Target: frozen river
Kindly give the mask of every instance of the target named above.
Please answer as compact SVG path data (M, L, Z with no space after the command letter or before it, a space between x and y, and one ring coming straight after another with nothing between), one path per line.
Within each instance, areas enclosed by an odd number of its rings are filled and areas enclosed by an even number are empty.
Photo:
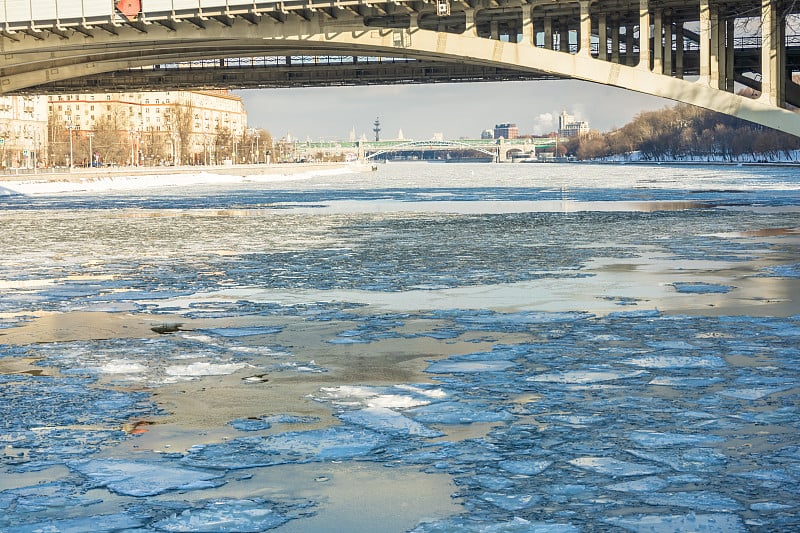
M424 164L382 164L377 172L235 177L206 174L55 183L0 182L0 530L4 532L250 532L358 532L797 531L800 527L800 173L796 167Z

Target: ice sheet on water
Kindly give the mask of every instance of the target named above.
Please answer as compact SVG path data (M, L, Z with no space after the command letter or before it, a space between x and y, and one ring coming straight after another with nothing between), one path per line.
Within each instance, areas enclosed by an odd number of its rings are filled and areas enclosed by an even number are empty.
M654 476L649 477L645 477L635 480L606 485L606 488L614 491L625 492L644 492L648 493L658 491L669 486L670 482L660 477Z
M259 431L269 429L273 426L269 421L259 417L254 417L252 418L241 418L230 421L229 424L236 429L242 431Z
M719 394L731 398L746 400L759 400L777 393L791 389L793 387L788 385L787 386L771 387L762 387L744 388L728 389L717 392Z
M656 349L673 350L691 350L696 348L696 346L690 343L683 340L660 340L658 341L647 341L646 344L648 346Z
M457 358L450 358L446 360L437 361L429 365L424 371L435 374L468 373L501 372L520 366L516 363L511 361L497 360L460 360Z
M246 363L221 363L199 362L195 362L185 365L171 365L166 367L164 371L167 375L179 378L192 378L202 376L212 376L232 374L239 370L248 366Z
M698 446L724 442L724 438L713 435L687 434L683 433L661 432L646 430L637 430L629 433L628 438L640 446L661 448L666 447L672 448L680 446Z
M280 326L254 326L250 327L237 327L213 328L200 330L201 332L205 332L216 336L232 338L274 334L280 333L284 328Z
M480 422L497 422L513 420L514 415L505 410L483 402L460 402L438 402L427 405L406 410L405 413L420 422L431 424L468 424Z
M532 382L555 383L564 384L586 384L635 378L649 374L645 371L623 371L604 369L587 369L570 371L543 373L525 378L525 381Z
M779 265L765 268L763 272L765 276L776 277L796 278L800 278L800 263L791 263L789 264Z
M714 472L719 470L726 465L728 461L728 457L724 454L712 448L692 448L684 451L678 450L648 451L636 449L630 449L626 451L638 458L647 460L666 465L678 472L696 473L701 472Z
M483 311L474 312L464 311L461 315L456 317L456 322L472 330L489 330L510 331L527 330L529 326L534 325L570 323L591 318L593 314L578 312L530 312L508 313L495 313Z
M192 295L192 291L158 290L124 290L115 292L106 293L87 299L91 302L96 301L107 302L130 301L167 300Z
M649 385L667 386L679 388L694 388L707 387L725 381L724 378L711 376L707 377L689 376L659 376L649 381Z
M606 316L610 319L625 319L648 318L655 318L659 317L663 314L655 309L651 310L647 309L641 309L639 310L619 311L611 312Z
M746 533L748 529L737 515L723 513L700 514L691 513L684 515L636 515L605 518L605 522L634 532L671 533L684 533L689 531L699 533Z
M497 464L502 470L519 475L535 475L541 473L551 465L552 461L545 460L523 459L510 459L508 460L501 461Z
M6 533L32 533L43 532L74 533L85 533L89 531L96 533L116 533L122 531L134 531L145 526L147 522L145 518L133 516L127 512L107 515L97 515L86 517L54 519L28 523L17 523L2 530Z
M582 529L569 524L541 522L532 522L520 517L515 517L511 520L503 519L495 521L482 521L476 518L468 518L456 517L435 522L428 522L417 525L410 533L579 533Z
M669 369L715 369L727 366L725 360L718 356L714 355L681 356L677 355L647 355L628 359L623 361L626 364L646 368Z
M328 371L327 369L317 364L315 360L308 361L291 361L280 363L272 368L276 371L292 371L304 373L324 373Z
M275 528L291 520L296 513L288 513L279 506L261 499L221 499L207 502L203 507L187 509L179 513L158 521L151 525L158 531L175 532L234 533L256 533Z
M784 511L795 507L797 506L791 505L783 504L775 502L756 502L749 505L751 510L762 512Z
M117 494L138 497L154 496L175 490L197 490L221 486L225 482L222 478L223 474L173 466L163 462L130 461L115 459L94 459L86 461L73 461L66 463L70 469L88 478L93 486L102 486Z
M112 444L123 439L122 424L132 419L151 416L159 412L146 393L106 389L94 386L94 380L88 378L41 376L26 374L0 374L0 387L3 391L0 407L0 419L3 423L0 433L0 443L8 447L5 455L0 456L0 462L33 468L38 464L44 465L94 453L104 444ZM14 448L21 450L19 454L13 453Z
M282 464L342 460L368 456L371 451L384 445L390 439L387 435L369 430L347 426L334 426L329 428L299 432L288 432L262 437L250 437L235 439L226 442L192 446L181 461L188 466L216 469L239 469Z
M532 507L541 501L541 496L530 494L512 494L506 493L484 492L479 497L483 500L488 502L504 510L513 512Z
M241 431L257 431L269 429L275 424L303 424L314 423L319 421L318 417L301 416L297 416L283 414L279 415L274 415L243 418L232 420L229 424L233 427Z
M422 424L386 407L368 407L361 409L343 412L336 415L343 421L360 426L382 433L386 433L394 435L404 435L424 437L437 437L443 435L441 431L430 429Z
M716 492L706 491L692 491L690 492L648 493L642 496L642 500L650 505L657 506L680 507L690 508L695 510L706 511L731 512L743 509L742 505L734 499Z
M378 386L348 385L321 388L319 392L313 396L316 401L327 402L340 407L381 407L403 409L426 405L434 401L440 401L448 397L448 393L439 387L426 384L408 384L383 387Z
M5 527L13 523L18 523L27 519L34 514L41 515L49 510L60 514L68 509L80 506L88 506L98 503L103 500L93 499L82 496L74 486L63 482L49 482L37 485L17 488L0 491L0 507L4 510L0 519L0 530L5 531Z
M651 464L637 463L624 461L609 457L579 457L569 461L569 463L579 468L614 477L621 477L650 475L659 473L665 470L661 467Z
M672 284L678 293L693 294L722 294L727 293L734 289L734 286L709 283L695 282L676 282Z

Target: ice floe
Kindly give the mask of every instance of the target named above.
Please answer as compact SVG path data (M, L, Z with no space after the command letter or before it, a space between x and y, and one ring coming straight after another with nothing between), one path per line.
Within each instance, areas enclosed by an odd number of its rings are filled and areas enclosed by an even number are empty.
M153 496L176 490L196 490L217 487L223 484L222 474L218 473L178 467L161 462L130 461L113 459L94 459L86 461L76 461L67 463L70 469L88 478L93 486L105 487L118 494L139 497Z

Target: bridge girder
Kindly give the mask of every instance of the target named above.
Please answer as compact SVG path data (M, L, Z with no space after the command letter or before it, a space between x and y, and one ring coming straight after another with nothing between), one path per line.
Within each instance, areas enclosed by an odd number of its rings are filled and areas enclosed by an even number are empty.
M366 0L299 0L279 3L256 2L240 8L141 16L131 21L117 17L110 21L32 25L20 30L6 24L0 35L0 93L13 93L66 80L91 77L161 63L203 57L227 58L239 54L280 55L345 55L407 58L440 65L471 66L489 72L519 72L520 76L571 78L629 89L703 107L800 135L800 116L782 107L787 92L781 69L785 68L785 51L778 40L786 33L774 2L757 0L698 0L694 3L665 0L554 0L505 1L477 0L455 4L450 18L434 18L433 4L399 0L385 3ZM733 59L724 64L726 34L722 26L726 12L739 16L761 15L773 33L766 33L761 58L762 98L755 100L733 94L720 85L734 80ZM699 19L700 81L689 81L662 74L668 68L663 63L683 60L683 47L672 46L678 38L675 22ZM606 44L595 59L588 46L594 35ZM536 32L545 34L544 48L536 47ZM624 64L619 29L625 29ZM571 53L570 35L576 36L577 53ZM651 30L660 32L658 41L650 41ZM669 53L662 40L669 36Z

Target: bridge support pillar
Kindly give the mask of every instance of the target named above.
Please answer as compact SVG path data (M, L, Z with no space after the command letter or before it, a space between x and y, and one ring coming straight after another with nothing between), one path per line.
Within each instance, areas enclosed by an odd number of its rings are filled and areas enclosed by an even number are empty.
M581 0L579 5L580 7L579 48L578 53L583 56L587 57L591 57L591 21L589 9L590 5L590 0Z
M553 50L553 22L552 17L546 16L544 19L544 48L549 50Z
M671 15L665 14L662 22L664 34L663 59L663 73L669 76L672 76L673 68L673 51L674 34L673 32Z
M522 42L535 46L535 32L534 32L532 15L530 7L523 4L522 11L522 26L521 30L522 38Z
M710 87L720 89L720 84L721 76L724 72L724 66L722 63L724 55L720 55L720 45L724 46L724 35L720 23L719 11L716 5L709 6L710 38L709 80Z
M699 23L699 78L698 82L704 84L709 84L711 75L711 25L710 0L700 0Z
M625 64L628 66L635 66L634 43L634 24L628 24L625 28L626 32L625 37L625 44L626 48L625 55Z
M569 31L568 22L566 18L559 19L559 49L560 51L569 53Z
M639 68L650 70L650 25L649 4L649 0L640 0L639 17Z
M784 74L781 65L781 55L785 53L783 22L776 10L776 0L762 0L762 32L761 75L762 91L760 99L767 101L770 105L782 107L784 102L784 95L781 89Z
M475 22L475 9L466 9L465 12L465 24L466 28L465 30L465 34L475 38L479 37L478 36L477 25Z
M729 16L726 20L726 39L727 45L724 50L725 58L725 91L733 93L734 91L734 43L735 19Z
M655 9L653 17L653 72L659 74L663 74L664 69L663 62L664 49L663 42L663 14L661 9Z
M682 80L684 76L684 34L683 21L678 21L675 26L675 77Z
M620 25L619 21L615 18L612 23L611 34L611 62L616 63L620 63Z
M598 16L598 59L606 61L608 60L608 35L607 33L608 27L605 13Z

